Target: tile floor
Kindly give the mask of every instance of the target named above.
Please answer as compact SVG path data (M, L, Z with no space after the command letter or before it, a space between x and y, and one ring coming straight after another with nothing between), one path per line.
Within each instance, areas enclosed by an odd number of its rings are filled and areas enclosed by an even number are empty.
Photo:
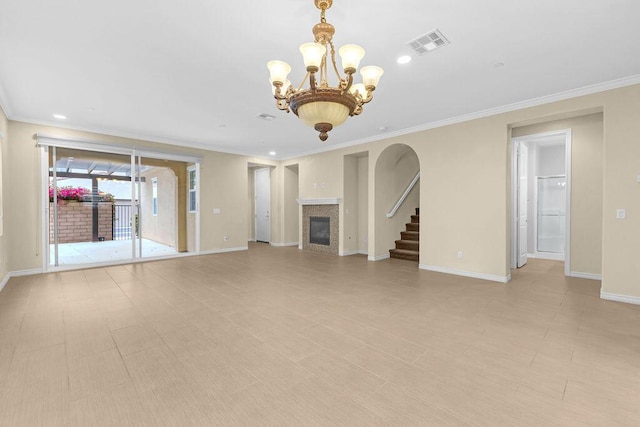
M599 300L599 282L563 278L561 262L534 260L515 273L507 285L417 270L415 263L399 260L368 262L364 256L337 257L253 243L249 251L16 278L0 293L0 425L139 426L143 425L266 426L593 425L640 425L640 307Z

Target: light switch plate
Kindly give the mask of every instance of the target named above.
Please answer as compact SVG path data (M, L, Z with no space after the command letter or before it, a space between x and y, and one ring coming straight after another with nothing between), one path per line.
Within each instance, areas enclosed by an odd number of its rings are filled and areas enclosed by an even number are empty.
M625 219L626 215L626 211L623 209L617 209L616 214L616 218L619 219Z

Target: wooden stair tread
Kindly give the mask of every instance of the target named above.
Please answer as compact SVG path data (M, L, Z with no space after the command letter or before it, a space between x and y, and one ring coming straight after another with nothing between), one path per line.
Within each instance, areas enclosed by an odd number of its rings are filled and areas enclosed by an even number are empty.
M404 249L391 249L390 252L406 254L413 254L418 255L419 253L419 251Z
M402 249L391 249L390 251L389 249L390 257L392 258L408 260L415 261L419 261L419 252L417 251Z
M400 235L401 239L395 241L396 248L389 250L390 257L393 258L415 261L419 261L419 238L420 234L419 219L419 208L416 208L416 214L411 216L411 222L405 224L406 231L401 231Z

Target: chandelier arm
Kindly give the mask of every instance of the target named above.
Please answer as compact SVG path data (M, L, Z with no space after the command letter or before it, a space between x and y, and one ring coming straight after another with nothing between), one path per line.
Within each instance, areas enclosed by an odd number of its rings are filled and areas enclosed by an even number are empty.
M282 94L281 87L282 89L282 85L281 84L277 84L276 83L275 88L274 98L278 101L286 98L286 95Z
M279 110L286 111L288 114L290 111L289 104L288 100L284 99L277 99L276 101L276 105Z
M309 78L310 74L311 73L307 71L307 72L302 81L295 91L296 92L300 91L304 85L305 81Z
M335 49L334 45L332 41L328 41L331 48L331 61L335 72L338 78L341 84L344 80L341 75L338 69L335 57Z
M348 73L347 76L347 80L345 83L345 85L342 85L341 84L343 93L346 92L348 92L351 87L353 83L353 75L352 73Z
M316 79L315 74L314 72L310 72L308 73L309 75L310 89L313 91L317 90L316 89Z

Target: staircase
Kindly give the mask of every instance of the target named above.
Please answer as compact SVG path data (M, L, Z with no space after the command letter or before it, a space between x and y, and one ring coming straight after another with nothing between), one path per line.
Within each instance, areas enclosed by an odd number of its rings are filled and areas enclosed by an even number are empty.
M406 260L419 261L419 208L416 208L416 214L411 216L411 222L406 224L406 231L401 231L401 239L395 241L396 247L397 248L389 250L391 258L406 259Z

